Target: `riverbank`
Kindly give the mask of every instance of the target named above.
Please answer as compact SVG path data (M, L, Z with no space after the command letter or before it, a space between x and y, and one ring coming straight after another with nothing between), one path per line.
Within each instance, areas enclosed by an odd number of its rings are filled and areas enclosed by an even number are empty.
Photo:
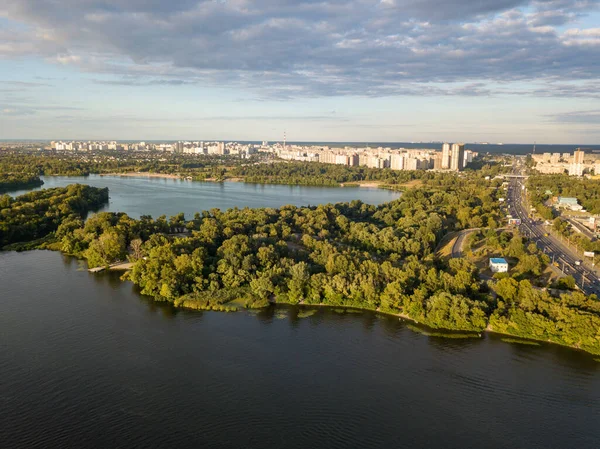
M488 323L486 328L480 330L466 329L449 329L432 327L425 323L417 320L404 313L397 313L378 309L339 305L327 304L306 304L302 303L296 304L281 302L271 302L271 306L276 306L298 307L309 310L312 308L325 308L333 310L339 310L359 312L369 312L385 316L397 318L408 323L420 326L419 333L442 338L456 338L456 334L463 334L468 333L472 338L481 337L485 334L492 334L504 337L508 337L514 341L506 341L506 343L517 343L534 345L538 343L545 343L571 349L595 356L600 355L600 352L595 352L586 350L574 345L568 345L549 340L539 339L532 337L526 337L516 334L497 331ZM203 308L195 307L186 307L185 301L180 302L176 301L174 303L170 303L174 308L193 311L217 311L232 312L232 303L236 308L241 305L233 301L222 304L223 307L217 306L211 306ZM241 310L260 310L266 307L244 308Z
M102 173L98 176L107 177L109 176L114 177L131 177L152 178L177 179L183 179L184 177L180 175L176 174L168 174L145 172L127 172L123 173Z
M196 182L224 183L242 183L251 184L280 185L310 187L354 188L358 187L368 189L397 190L401 190L419 187L423 183L419 180L414 180L406 183L395 185L391 185L382 181L363 181L339 183L334 185L308 184L291 183L265 180L261 182L247 181L244 177L240 176L229 177L222 179L218 179L213 177L209 177L202 179L195 179L190 175L157 173L147 172L124 172L122 173L100 173L99 176L104 177L119 177L142 178L168 179L185 180L192 180Z

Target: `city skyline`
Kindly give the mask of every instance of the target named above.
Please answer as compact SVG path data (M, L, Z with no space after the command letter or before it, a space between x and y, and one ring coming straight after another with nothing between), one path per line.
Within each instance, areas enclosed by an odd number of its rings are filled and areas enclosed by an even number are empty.
M599 1L569 2L563 0L527 1L516 0L472 2L457 0L434 6L430 0L290 2L203 1L187 0L168 2L5 0L0 10L0 139L121 139L176 140L200 134L206 140L277 141L287 132L289 141L409 142L413 141L496 142L594 145L600 141L600 111L597 107L600 47Z

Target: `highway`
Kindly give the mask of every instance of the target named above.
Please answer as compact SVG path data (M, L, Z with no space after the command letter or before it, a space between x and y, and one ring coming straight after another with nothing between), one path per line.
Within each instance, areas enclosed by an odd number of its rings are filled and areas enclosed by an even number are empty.
M528 213L524 206L525 196L525 192L524 188L525 182L523 178L512 178L509 183L507 197L509 214L516 218L521 219L520 232L532 241L552 259L558 264L558 268L562 270L565 275L571 275L575 280L578 287L586 294L596 294L600 296L600 282L597 274L582 264L578 265L575 262L581 260L577 253L551 235L547 235L547 230L544 229L543 222L537 221L530 218ZM518 174L518 168L516 165L515 170Z

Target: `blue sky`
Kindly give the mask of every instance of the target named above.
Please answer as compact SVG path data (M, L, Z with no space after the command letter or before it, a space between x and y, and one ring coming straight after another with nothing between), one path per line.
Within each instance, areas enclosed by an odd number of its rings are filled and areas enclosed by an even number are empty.
M285 130L289 140L316 141L465 141L600 144L600 3L596 0L445 0L170 0L4 0L0 6L0 138L65 139L174 139L281 140Z

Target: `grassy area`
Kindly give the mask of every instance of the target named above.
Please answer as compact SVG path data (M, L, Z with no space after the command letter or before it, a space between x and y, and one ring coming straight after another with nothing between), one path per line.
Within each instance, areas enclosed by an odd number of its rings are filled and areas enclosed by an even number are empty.
M452 232L443 237L442 241L440 242L436 251L436 256L440 258L445 260L449 259L452 255L452 249L458 237L458 232Z
M418 179L416 179L397 185L399 186L407 188L418 188L422 186L423 186L423 181Z

